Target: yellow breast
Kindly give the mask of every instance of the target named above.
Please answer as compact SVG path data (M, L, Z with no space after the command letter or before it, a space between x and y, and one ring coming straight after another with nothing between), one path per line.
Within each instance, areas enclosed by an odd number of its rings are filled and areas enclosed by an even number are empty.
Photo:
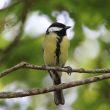
M64 36L62 41L60 45L60 52L61 50L60 59L60 65L63 66L65 64L68 57L68 50L70 43L69 38L68 40L67 36Z
M65 35L63 38L60 45L60 52L59 61L59 65L55 65L57 64L56 59L56 53L55 53L57 46L57 40L58 42L57 36L58 38L57 34L53 33L52 33L48 35L47 35L44 40L43 46L44 52L44 60L46 65L57 66L63 66L65 63L68 57L69 40L68 39Z
M57 38L56 40L57 35L53 33L52 33L48 35L47 35L44 40L43 46L44 52L44 58L45 64L55 66L56 64L56 55L55 54L56 46Z

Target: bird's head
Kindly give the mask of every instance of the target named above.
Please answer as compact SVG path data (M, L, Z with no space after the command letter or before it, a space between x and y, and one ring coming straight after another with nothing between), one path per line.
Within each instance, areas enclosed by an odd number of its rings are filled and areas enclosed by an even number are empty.
M48 28L46 32L46 34L55 33L59 36L65 36L66 34L66 30L70 28L70 26L67 26L61 23L56 22L52 24L48 27Z

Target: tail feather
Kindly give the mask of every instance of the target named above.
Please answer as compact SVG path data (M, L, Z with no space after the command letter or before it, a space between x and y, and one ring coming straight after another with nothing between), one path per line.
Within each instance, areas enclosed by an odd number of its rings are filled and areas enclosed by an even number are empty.
M54 92L54 100L56 105L62 104L62 106L65 102L62 90L58 90ZM53 81L54 85L58 85L61 84L61 73L59 73L55 71L49 71L51 77Z
M62 90L58 90L60 91L55 91L54 94L54 100L56 105L62 104L63 105L65 103L63 94Z

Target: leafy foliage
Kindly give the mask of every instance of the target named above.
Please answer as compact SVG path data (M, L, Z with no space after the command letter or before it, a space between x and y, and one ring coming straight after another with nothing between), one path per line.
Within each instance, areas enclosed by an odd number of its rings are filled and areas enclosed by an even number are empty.
M72 19L74 20L75 24L73 30L75 34L71 41L69 60L68 60L71 65L75 65L75 67L98 68L105 68L110 66L110 39L109 31L110 25L110 16L109 12L110 8L110 1L108 0L51 0L46 0L48 1L40 0L12 0L10 5L5 8L0 10L0 33L1 31L0 38L0 58L1 58L3 51L8 45L12 43L12 40L7 40L2 33L8 24L8 29L11 29L19 23L23 26L25 26L25 22L26 20L24 14L28 17L31 12L39 11L39 13L47 15L53 22L56 21L56 17L51 15L54 11L58 11L59 13L63 11L67 11ZM43 56L42 43L44 35L40 35L36 37L29 36L24 32L21 31L21 36L19 39L18 43L14 44L10 51L5 53L6 57L0 64L0 71L12 66L22 61L26 61L33 64L42 65L44 64L43 60ZM110 106L109 104L110 102L110 82L109 80L103 81L99 83L95 83L77 88L70 88L77 91L73 93L78 95L76 100L68 104L69 108L76 110L109 110ZM50 79L49 81L47 72L28 70L19 70L0 80L0 90L6 89L7 85L19 83L18 84L22 89L23 85L21 87L19 84L23 84L26 85L26 88L49 86L51 83ZM51 93L46 95L36 96L29 99L30 103L26 105L26 110L32 110L37 108L38 110L46 108L52 110L57 109L54 104ZM105 30L104 33L102 33L97 37L93 39L88 36L84 34L83 26L87 27L89 30L96 31L100 31L101 26L103 26ZM9 110L21 110L21 103L13 102L13 106ZM5 100L0 100L0 106L3 107L10 106L10 104ZM11 19L12 21L7 17L10 15L14 15L17 17ZM66 90L65 96L68 96L69 93L73 91L69 90ZM76 80L81 76L75 78L75 77L71 76ZM88 75L80 77L88 77ZM66 99L66 103L70 100ZM9 85L8 89L11 87ZM73 95L70 97L74 97ZM17 99L20 100L22 99Z

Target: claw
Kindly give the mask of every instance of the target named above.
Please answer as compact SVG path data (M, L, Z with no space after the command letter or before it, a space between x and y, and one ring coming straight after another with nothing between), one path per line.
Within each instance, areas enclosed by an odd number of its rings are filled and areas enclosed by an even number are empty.
M67 74L70 76L72 72L72 68L69 66L65 66L67 67L63 67L69 69L67 70Z

